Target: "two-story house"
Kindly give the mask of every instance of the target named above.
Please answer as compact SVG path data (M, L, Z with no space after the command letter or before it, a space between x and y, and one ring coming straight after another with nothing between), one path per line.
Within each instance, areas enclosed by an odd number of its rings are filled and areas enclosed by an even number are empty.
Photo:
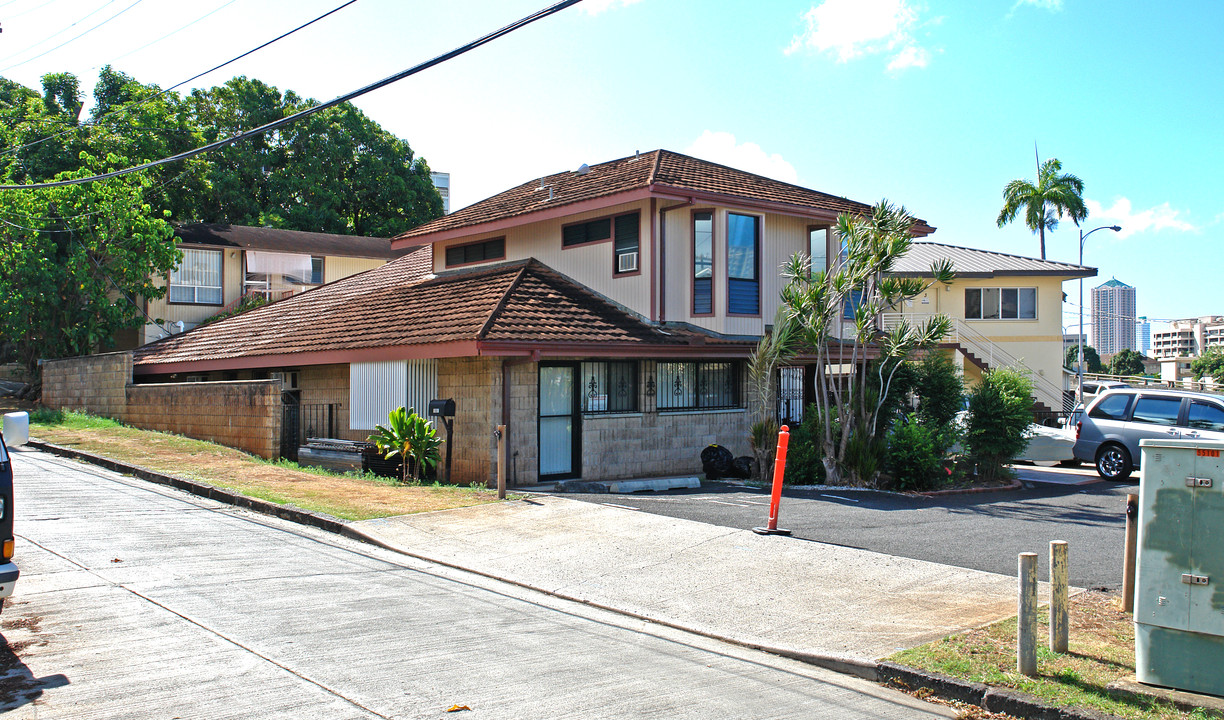
M155 278L155 284L168 290L162 298L143 300L142 309L148 321L143 327L120 333L116 339L118 348L131 348L194 328L203 320L237 306L246 296L257 295L269 300L280 300L311 288L383 265L396 256L387 239L224 224L195 223L175 226L174 236L184 256L180 264L166 275Z
M660 149L533 180L392 238L393 248L410 253L385 266L138 349L132 367L137 381L259 378L275 371L294 378L303 405L330 404L338 408L339 436L360 440L395 407L405 405L423 411L431 397L456 400L451 477L458 482L495 476L495 425L507 425L511 482L520 485L565 478L614 479L694 472L703 447L719 442L738 454L749 453L744 361L775 315L783 279L777 269L796 252L810 252L819 266L830 256L830 228L840 213L867 213L870 206ZM921 220L912 231L921 237L935 230Z
M957 274L953 285L938 285L881 319L886 327L904 316L915 322L933 314L944 314L952 320L952 331L942 346L952 353L968 384L976 382L984 371L1005 365L1028 371L1033 383L1037 410L1049 412L1068 410L1074 405L1074 375L1065 370L1062 315L1064 281L1097 275L1095 268L1004 253L919 241L893 268L897 276L932 279L929 268L933 262L946 258L952 261Z

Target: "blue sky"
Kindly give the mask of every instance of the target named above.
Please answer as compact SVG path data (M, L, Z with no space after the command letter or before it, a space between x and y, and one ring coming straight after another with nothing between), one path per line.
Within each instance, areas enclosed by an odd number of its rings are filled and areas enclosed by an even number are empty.
M358 100L358 106L451 178L453 209L541 175L664 147L868 203L887 196L938 228L934 241L1037 256L1038 240L1021 224L996 228L1002 188L1010 179L1035 177L1034 147L1083 179L1091 213L1084 227L1121 224L1123 233L1097 232L1086 243L1085 264L1100 268L1085 290L1113 277L1137 287L1139 314L1161 319L1224 313L1218 242L1224 220L1221 72L1224 55L1214 30L1224 26L1224 3L1206 0L1171 3L1069 0L1025 0L995 3L894 0L774 0L763 2L672 0L589 0L482 49ZM147 83L170 86L341 4L334 0L0 0L0 74L35 88L45 72L72 71L88 89L107 62ZM328 99L412 65L540 8L543 0L361 0L315 26L196 83L208 87L240 73L310 97ZM1049 259L1076 262L1078 231L1068 220L1046 238ZM1075 283L1068 283L1064 322L1072 332L1077 312ZM118 17L43 57L30 59L122 11ZM213 14L159 43L131 52L209 13Z

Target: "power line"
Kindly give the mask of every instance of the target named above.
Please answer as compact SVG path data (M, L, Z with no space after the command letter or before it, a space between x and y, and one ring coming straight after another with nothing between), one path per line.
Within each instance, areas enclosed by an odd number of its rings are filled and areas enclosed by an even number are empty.
M138 103L131 103L93 119L92 123L71 127L60 132L23 145L5 149L1 154L11 154L67 134L79 128L98 124L102 119L126 114L137 108L142 107L184 85L240 60L321 20L358 1L359 0L348 0L347 2L258 46L194 76L158 92L151 97Z
M209 12L166 34L138 48L131 50L108 61L104 64L111 64L118 60L122 59L141 51L170 37L190 27L238 1L239 0L229 0L229 1Z
M25 48L3 58L0 58L0 63L9 60L37 47L70 30L77 25L116 1L117 0L108 0L106 2L70 24L70 25L57 31L37 42Z
M247 138L257 136L364 95L457 57L543 18L576 4L582 0L562 0L562 1L536 12L500 29L441 55L325 103L320 104L250 130L185 152L121 170L83 178L25 185L0 185L0 190L29 189L40 189L80 184L117 177L185 159L224 147Z
M40 58L65 46L115 19L129 10L142 2L144 0L136 0L118 12L70 39L42 53L0 70L0 72L6 72Z

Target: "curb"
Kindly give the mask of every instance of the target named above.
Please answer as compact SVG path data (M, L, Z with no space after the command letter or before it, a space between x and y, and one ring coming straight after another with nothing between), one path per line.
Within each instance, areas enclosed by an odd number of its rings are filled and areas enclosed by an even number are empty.
M942 497L958 495L966 495L988 493L1001 492L1022 489L1024 484L1017 480L1007 485L994 487L967 488L932 491L917 493L914 495L925 497Z
M26 445L58 456L82 461L157 484L172 487L202 497L338 534L344 534L345 523L328 515L315 513L291 506L279 505L197 482L160 473L138 466L116 461L91 453L64 447L30 438Z
M940 674L916 669L890 662L880 662L877 666L879 683L910 691L926 690L930 694L941 698L979 706L988 712L1001 713L1031 720L1117 720L1116 716L1085 709L1057 707L1049 705L1032 696L1015 691L997 688Z
M1053 707L1042 703L1031 696L915 669L889 662L876 662L838 654L820 654L754 643L688 627L491 574L404 550L365 533L333 517L288 506L278 505L193 481L164 474L87 452L30 439L27 446L62 457L82 461L157 484L174 488L195 495L319 529L395 552L405 556L513 585L572 602L741 647L765 652L844 674L910 691L925 690L931 695L979 706L990 712L999 712L1032 720L1117 720L1114 716L1078 709ZM975 491L993 491L998 489L988 488Z

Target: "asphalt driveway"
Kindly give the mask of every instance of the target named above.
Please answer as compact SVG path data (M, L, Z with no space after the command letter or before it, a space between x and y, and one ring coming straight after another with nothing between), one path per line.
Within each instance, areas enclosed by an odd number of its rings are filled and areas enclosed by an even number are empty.
M1097 482L1085 485L1056 485L1034 484L1022 490L929 498L876 492L811 489L786 489L780 508L780 527L792 530L794 537L1014 576L1019 552L1038 552L1041 578L1046 577L1049 541L1062 540L1069 542L1071 583L1078 586L1114 590L1121 588L1125 526L1125 494L1139 491L1134 479L1124 483ZM740 529L767 524L769 497L768 490L703 480L701 488L657 493L613 494L587 494L567 493L567 497ZM1069 474L1087 475L1087 468Z

